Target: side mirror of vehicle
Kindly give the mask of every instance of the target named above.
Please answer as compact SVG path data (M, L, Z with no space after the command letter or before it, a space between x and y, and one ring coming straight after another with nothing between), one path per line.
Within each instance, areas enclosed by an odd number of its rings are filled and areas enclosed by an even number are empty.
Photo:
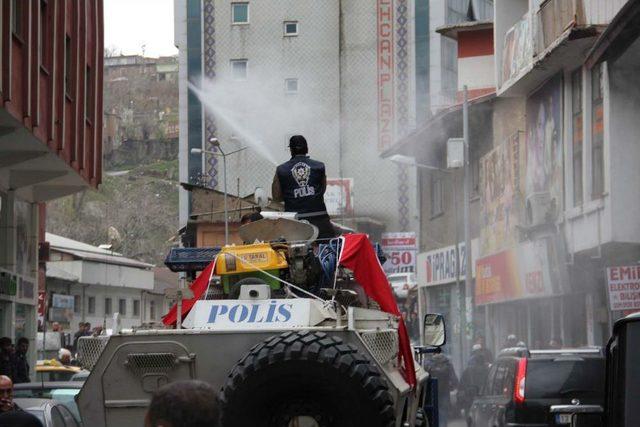
M425 346L440 347L446 343L446 330L444 317L440 314L426 314L424 318L423 329L423 342Z

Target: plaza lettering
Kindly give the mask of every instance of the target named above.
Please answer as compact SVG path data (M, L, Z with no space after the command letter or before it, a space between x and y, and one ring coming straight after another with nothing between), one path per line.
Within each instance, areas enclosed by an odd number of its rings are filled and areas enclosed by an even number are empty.
M272 301L268 304L237 304L229 306L227 305L213 305L210 310L208 323L212 323L228 321L235 323L273 323L286 322L291 319L291 315L292 304L283 303L276 301Z

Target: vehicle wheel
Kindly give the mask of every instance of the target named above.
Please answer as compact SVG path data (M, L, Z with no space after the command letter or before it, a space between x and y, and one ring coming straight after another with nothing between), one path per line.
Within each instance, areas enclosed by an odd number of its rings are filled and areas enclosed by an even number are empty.
M222 423L225 427L261 426L270 427L308 426L327 427L347 427L356 426L385 427L394 425L395 419L393 402L387 386L377 367L353 345L344 343L340 338L321 332L301 331L287 332L269 339L253 347L235 366L229 375L221 393Z
M263 285L267 283L263 280L256 277L247 277L240 280L234 284L230 285L229 294L229 299L238 299L240 295L241 287L243 285Z

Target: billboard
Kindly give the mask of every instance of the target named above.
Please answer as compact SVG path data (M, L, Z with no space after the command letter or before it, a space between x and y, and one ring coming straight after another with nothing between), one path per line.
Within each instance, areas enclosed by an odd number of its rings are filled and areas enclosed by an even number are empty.
M377 112L378 134L378 150L382 151L388 148L393 144L395 136L394 125L395 120L394 59L394 0L377 0L377 71L378 101Z
M387 233L382 233L381 247L387 258L386 262L382 265L386 274L409 272L415 272L416 268L417 242L416 233L412 232L391 232Z
M512 249L507 249L478 260L476 268L476 288L475 292L476 304L481 305L520 299L545 297L557 293L558 279L557 274L550 268L551 262L549 255L550 240L544 239L538 240L525 242Z
M449 246L418 254L417 259L417 278L419 286L431 286L455 282L457 278L456 258L456 245ZM465 280L467 263L467 257L465 243L461 242L458 246L460 261L460 281ZM475 260L478 249L478 239L473 239L471 243L472 249L472 256ZM472 277L475 277L475 263L471 263L473 268Z
M555 202L557 209L562 209L563 193L563 158L562 95L562 76L559 74L551 79L540 89L528 98L526 104L526 157L525 161L526 169L524 177L524 189L525 197L535 193L548 192Z
M607 288L608 292L610 309L613 311L630 310L636 310L640 309L640 266L635 265L633 266L619 266L607 268Z
M325 204L329 215L353 215L353 200L352 196L353 184L353 179L349 178L328 178L324 198Z
M520 212L523 205L523 201L521 184L522 170L525 164L524 153L521 147L524 143L521 133L516 133L496 147L480 159L481 212L480 255L492 254L515 245L518 240L516 228L519 224Z

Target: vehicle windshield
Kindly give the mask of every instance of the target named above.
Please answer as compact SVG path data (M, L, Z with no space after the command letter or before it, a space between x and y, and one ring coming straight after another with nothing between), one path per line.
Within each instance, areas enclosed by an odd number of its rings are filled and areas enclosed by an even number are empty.
M592 358L594 359L566 360L551 359L541 360L529 360L527 368L525 391L526 399L545 398L563 398L567 397L576 398L603 398L605 382L605 362L603 358Z

